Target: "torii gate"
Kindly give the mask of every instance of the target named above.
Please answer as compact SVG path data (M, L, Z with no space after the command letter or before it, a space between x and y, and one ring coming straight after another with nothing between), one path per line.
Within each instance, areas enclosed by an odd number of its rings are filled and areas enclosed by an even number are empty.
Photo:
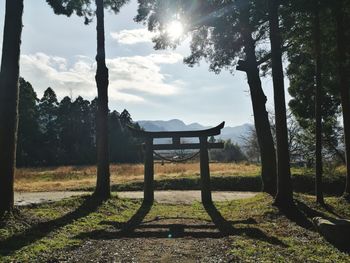
M184 131L170 131L154 132L139 130L129 127L132 133L136 137L142 138L145 140L144 147L145 156L144 171L144 202L152 204L154 200L154 161L153 152L156 150L167 150L190 149L200 149L200 171L201 193L201 199L203 204L211 204L212 200L210 182L209 158L208 153L208 149L219 148L224 148L224 143L212 143L208 142L208 137L218 135L221 133L221 129L225 126L225 122L223 122L215 127L206 130ZM172 144L154 144L153 141L156 138L172 138ZM192 138L194 137L199 138L199 143L180 143L180 138Z

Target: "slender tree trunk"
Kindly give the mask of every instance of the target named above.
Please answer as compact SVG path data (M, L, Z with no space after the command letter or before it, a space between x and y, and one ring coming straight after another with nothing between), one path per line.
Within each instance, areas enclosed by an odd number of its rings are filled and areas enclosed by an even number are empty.
M0 215L7 211L11 211L14 204L14 176L16 161L15 157L16 153L17 129L18 125L18 94L19 90L18 86L20 50L22 26L23 0L6 0L6 5L4 29L2 55L0 78Z
M276 195L276 158L274 145L268 115L265 104L267 100L262 88L255 51L255 42L252 36L252 31L249 24L249 10L243 9L242 8L240 16L242 35L244 42L244 49L246 56L246 61L241 61L236 70L241 70L246 72L250 89L252 103L254 116L254 120L258 142L260 150L262 169L261 173L263 185L262 191L266 192L272 195Z
M277 193L275 199L275 204L278 206L289 206L293 204L293 193L290 168L289 144L288 140L287 117L285 100L284 77L282 59L282 44L279 26L278 7L279 7L278 0L268 0L269 16L270 39L271 47L272 71L274 96L275 116L276 133L277 163Z
M335 8L335 15L337 27L337 45L338 61L339 83L341 96L341 100L343 115L343 120L345 143L345 147L346 169L346 184L344 193L344 197L350 199L350 93L350 86L346 70L347 62L346 55L346 46L348 43L347 39L345 35L345 30L344 26L345 24L343 8L344 8L343 0L337 0Z
M320 32L319 6L319 2L320 1L316 0L314 4L315 7L314 12L314 26L313 24L314 32L314 42L316 62L315 69L316 76L315 91L315 113L316 125L315 129L316 147L316 178L315 182L316 202L324 204L323 192L322 181L323 170L322 155L322 96L322 57L321 53Z
M110 182L108 136L108 88L109 80L108 69L105 62L105 47L104 24L104 0L95 0L96 5L97 31L97 53L96 58L97 66L97 70L95 78L97 86L98 93L97 126L97 182L94 195L105 200L110 197Z

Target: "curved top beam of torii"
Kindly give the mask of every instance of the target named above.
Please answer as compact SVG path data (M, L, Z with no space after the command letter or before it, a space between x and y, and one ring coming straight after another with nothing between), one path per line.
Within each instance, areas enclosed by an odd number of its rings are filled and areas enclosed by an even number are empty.
M134 129L134 128L129 126L129 128L135 137L148 138L167 138L180 137L178 138L187 137L206 137L218 135L221 133L221 129L225 126L225 122L223 122L215 127L203 130L185 131L161 131L157 132L151 131L147 131Z

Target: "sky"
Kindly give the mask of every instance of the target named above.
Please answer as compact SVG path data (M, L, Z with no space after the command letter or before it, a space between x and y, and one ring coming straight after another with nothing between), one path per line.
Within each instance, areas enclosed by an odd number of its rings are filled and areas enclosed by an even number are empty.
M124 109L128 110L134 120L162 120L179 119L188 124L195 122L205 125L215 126L222 121L226 121L226 126L235 126L253 122L252 109L245 73L236 71L233 75L224 70L218 75L208 71L208 65L204 61L198 66L191 68L183 63L183 58L189 55L189 39L176 49L157 51L153 49L152 34L147 31L146 27L133 21L137 11L137 4L135 0L131 0L129 4L123 7L118 15L106 11L105 18L106 55L110 81L109 88L109 108L120 112ZM79 95L91 101L97 94L95 80L96 30L95 19L90 25L84 25L83 19L76 16L67 17L55 15L45 0L26 0L24 8L20 69L20 75L32 84L39 98L47 87L52 87L60 100L66 95L75 98ZM269 110L273 110L273 94L271 77L262 78L264 92L268 99L267 106ZM2 45L5 0L0 0L0 49Z

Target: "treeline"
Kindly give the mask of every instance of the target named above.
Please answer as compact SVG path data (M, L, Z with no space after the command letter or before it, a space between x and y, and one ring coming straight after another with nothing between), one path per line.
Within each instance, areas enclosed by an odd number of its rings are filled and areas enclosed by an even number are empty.
M19 101L19 117L17 155L17 166L44 166L96 164L96 121L97 103L96 99L89 101L84 99L80 96L73 100L69 97L65 97L59 102L53 89L49 88L46 89L42 98L38 99L36 94L31 84L21 77L19 83L20 88ZM108 133L110 145L109 149L111 162L138 162L142 160L142 154L137 146L141 142L131 136L127 126L131 126L140 130L139 124L133 122L128 110L125 110L120 113L116 111L109 112L108 116L109 128L109 133Z
M245 154L241 149L239 145L234 143L229 139L225 141L223 140L219 140L219 142L223 142L224 144L224 148L222 149L214 149L210 150L210 160L214 161L225 162L237 162L246 161L248 160ZM212 138L208 139L212 142L216 141Z
M291 165L296 166L301 166L311 168L315 166L316 161L315 154L315 135L312 128L314 125L310 120L309 124L311 127L301 125L294 114L288 112L287 119L290 159ZM324 131L322 135L323 136L324 146L322 150L323 158L326 165L330 167L335 167L346 163L345 158L344 143L343 139L344 131L337 121L336 121L339 115L334 115L333 117L335 127L326 129ZM259 146L255 128L251 127L245 134L241 136L242 144L242 148L249 162L261 163L261 159ZM273 115L271 112L270 116L271 132L275 143L276 141L276 127L274 121Z
M53 88L47 88L43 95L39 100L31 84L22 78L20 78L19 83L20 90L19 103L19 120L17 154L17 166L45 166L68 165L83 165L96 163L96 123L97 103L96 99L90 101L86 100L80 96L73 100L69 97L65 97L59 102ZM142 129L139 125L133 121L128 111L125 110L120 113L116 111L110 112L108 116L109 132L109 149L110 161L116 163L126 163L143 162L143 157L140 145L142 142L130 134L127 126L131 126L137 129ZM224 150L211 150L211 160L224 162L235 161L243 161L247 159L239 146L229 140L224 142Z

